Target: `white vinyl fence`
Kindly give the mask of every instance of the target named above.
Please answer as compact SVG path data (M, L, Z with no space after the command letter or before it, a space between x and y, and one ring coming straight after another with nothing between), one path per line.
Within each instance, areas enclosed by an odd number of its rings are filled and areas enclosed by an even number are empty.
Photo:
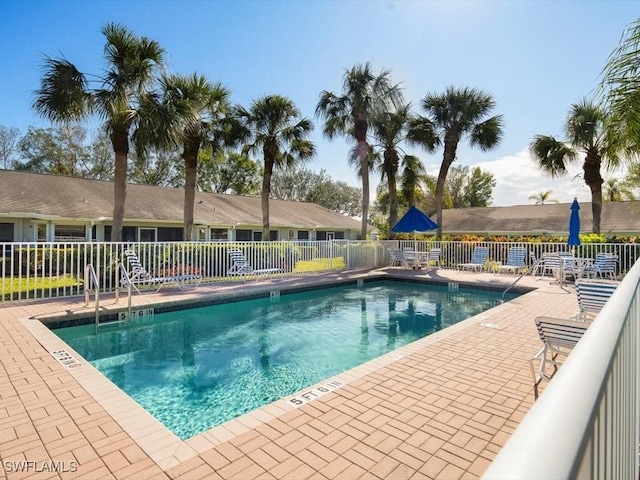
M332 240L327 241L263 242L172 242L116 243L104 242L0 243L0 302L63 296L76 296L84 294L84 273L86 265L91 264L97 276L99 291L112 293L116 288L116 270L125 249L134 249L144 266L152 276L168 276L184 274L197 274L202 276L204 283L240 279L228 273L231 267L230 249L241 249L254 269L281 269L280 275L309 274L333 271L378 268L389 264L389 249L408 248L426 252L435 247L442 248L441 262L442 268L456 268L458 264L469 262L474 246L487 246L489 250L489 264L506 263L509 247L524 247L528 250L527 264L533 264L534 258L540 258L544 253L568 250L567 244L558 243L492 242L472 242L394 241L372 242ZM640 244L586 244L575 248L575 256L594 258L600 252L618 255L617 275L622 277L640 255Z
M85 288L85 266L92 265L97 278L99 292L112 292L116 290L116 274L119 262L123 262L123 252L128 249L136 252L144 268L154 277L194 274L202 276L204 282L241 279L229 272L232 266L229 249L240 249L254 269L276 268L282 271L277 275L306 274L345 270L374 268L384 265L385 257L384 247L380 243L333 240L329 241L267 242L180 242L126 243L95 242L13 243L0 243L0 302L54 297L83 295Z

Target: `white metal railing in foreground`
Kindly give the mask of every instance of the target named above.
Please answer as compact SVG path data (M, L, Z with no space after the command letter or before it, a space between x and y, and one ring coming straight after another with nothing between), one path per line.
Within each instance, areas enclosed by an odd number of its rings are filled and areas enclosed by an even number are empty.
M640 262L636 262L538 400L484 474L483 479L571 479L578 478L635 480L639 478L638 460L640 433L640 291Z

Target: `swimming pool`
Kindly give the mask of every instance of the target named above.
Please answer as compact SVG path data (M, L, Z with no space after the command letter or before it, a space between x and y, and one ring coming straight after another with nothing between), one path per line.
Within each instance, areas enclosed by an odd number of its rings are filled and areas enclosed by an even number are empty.
M351 286L317 290L285 295L275 301L264 298L158 314L127 326L102 328L98 336L93 325L56 329L55 333L180 438L185 439L266 404L292 394L300 390L479 313L500 303L500 293L478 290L449 291L447 287L403 282L380 281L367 283L362 287Z

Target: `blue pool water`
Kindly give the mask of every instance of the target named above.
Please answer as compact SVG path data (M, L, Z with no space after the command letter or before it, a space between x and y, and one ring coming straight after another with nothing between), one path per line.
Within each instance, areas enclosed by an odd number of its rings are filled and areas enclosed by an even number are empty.
M131 326L103 327L97 336L93 324L54 330L56 334L178 436L184 439L309 386L479 313L500 303L500 293L477 290L448 291L447 287L401 282L373 282L359 288L354 286L317 290L281 296L280 300L258 299L165 313L134 322Z

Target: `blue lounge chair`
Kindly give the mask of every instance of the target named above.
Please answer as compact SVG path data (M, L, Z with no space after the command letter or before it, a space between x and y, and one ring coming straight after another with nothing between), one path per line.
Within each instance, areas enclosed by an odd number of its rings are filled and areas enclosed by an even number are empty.
M520 271L525 268L526 248L514 247L513 248L509 248L508 252L507 261L505 265L499 265L497 269L498 273L506 272L510 272L516 274L520 269Z
M607 302L619 284L619 282L604 280L591 280L584 279L576 281L576 291L579 310L574 317L578 320L591 320L597 315Z
M617 276L617 264L618 256L609 254L597 254L594 263L591 265L586 265L583 270L583 276L593 277L597 276L601 278L607 277L613 280L615 280Z
M489 247L474 247L472 254L471 259L469 263L459 264L458 267L463 270L468 269L468 270L479 271L483 270L485 268L485 264L488 258L489 251Z

